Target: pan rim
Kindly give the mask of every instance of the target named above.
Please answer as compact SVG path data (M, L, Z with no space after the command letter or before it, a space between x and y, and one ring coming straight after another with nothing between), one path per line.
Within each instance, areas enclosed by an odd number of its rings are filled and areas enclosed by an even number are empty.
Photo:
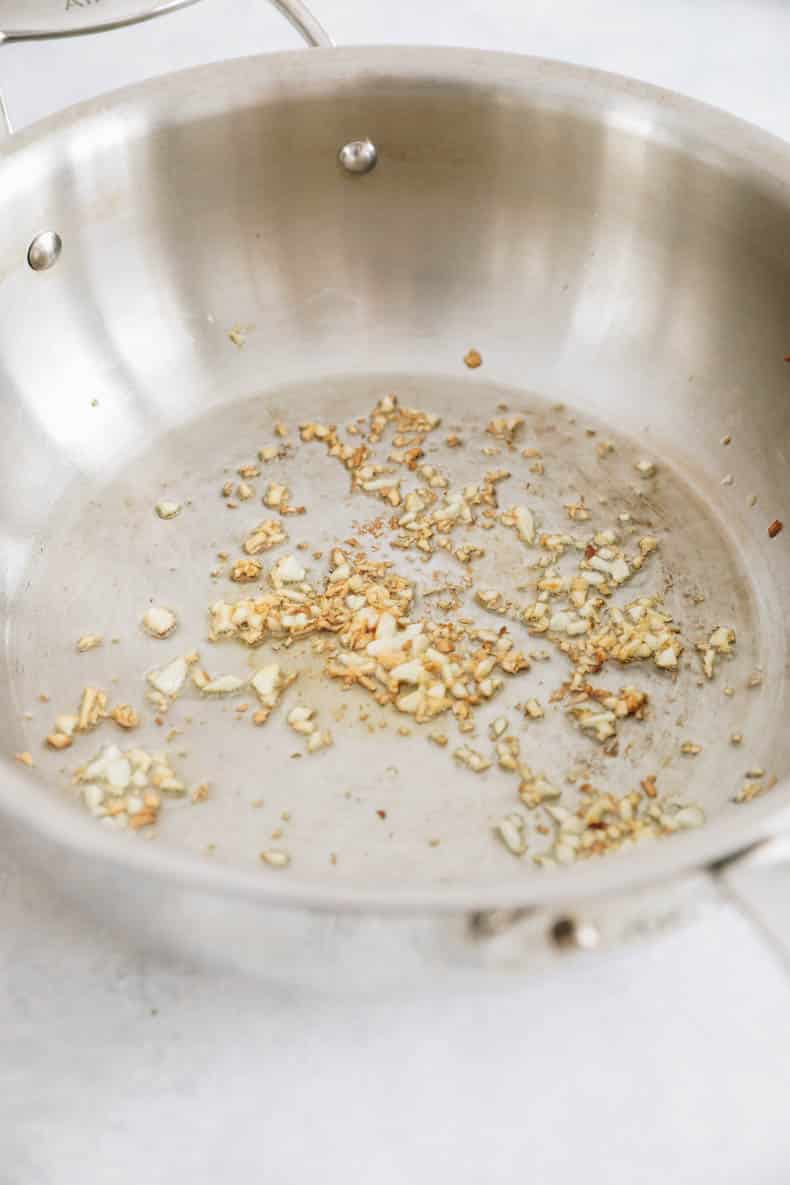
M226 76L241 80L248 103L304 99L338 83L372 85L386 80L395 85L452 83L467 89L528 95L540 87L569 99L598 96L611 119L636 120L650 112L660 133L698 138L712 151L758 176L763 184L780 186L790 206L790 146L777 137L718 108L622 75L526 55L455 48L387 46L295 51L259 55L195 67L127 87L54 114L14 137L0 152L4 167L96 120L108 119L126 105L161 113L162 124L193 119L228 97L224 87L209 84ZM41 787L32 794L28 775L5 758L0 765L0 809L33 832L79 855L96 859L119 870L135 870L160 881L288 908L392 914L441 914L510 907L563 907L571 903L627 893L696 870L771 837L785 819L790 826L790 779L784 779L766 799L753 803L743 817L715 817L697 832L673 836L671 843L652 844L597 862L520 878L511 877L494 886L367 889L264 876L260 872L204 863L199 856L110 834ZM183 97L199 96L198 110L186 115L181 107L171 113L169 98L174 89ZM154 125L140 120L140 134L149 134Z

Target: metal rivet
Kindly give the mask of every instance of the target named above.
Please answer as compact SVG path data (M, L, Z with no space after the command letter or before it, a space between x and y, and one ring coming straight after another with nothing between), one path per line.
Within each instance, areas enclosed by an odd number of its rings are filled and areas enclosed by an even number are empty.
M56 231L45 231L36 236L32 241L28 249L27 256L28 263L33 271L44 271L54 266L60 256L62 248L62 239Z
M339 162L346 171L356 174L365 174L371 171L376 165L378 158L378 153L375 145L369 139L351 140L340 148L338 155Z
M590 923L584 923L572 917L567 916L557 919L550 928L550 937L555 946L563 950L567 949L588 950L596 947L600 939L600 935L597 927Z

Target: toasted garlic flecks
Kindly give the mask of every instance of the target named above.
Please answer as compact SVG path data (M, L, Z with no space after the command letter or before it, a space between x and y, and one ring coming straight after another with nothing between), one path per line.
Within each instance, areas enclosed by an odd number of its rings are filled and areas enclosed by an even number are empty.
M468 746L464 745L454 751L453 756L457 762L464 765L473 772L480 773L490 768L491 762L485 758L482 754Z
M446 462L434 435L441 418L385 394L369 414L342 424L303 422L295 442L282 422L274 427L276 443L257 449L257 461L228 464L221 478L224 502L242 521L257 496L273 516L254 527L249 520L239 530L240 559L227 544L211 577L233 581L233 598L215 600L208 612L208 639L269 648L260 666L242 674L209 675L195 653L174 659L148 675L148 698L163 715L190 679L206 701L245 691L232 706L216 709L228 719L266 723L295 677L280 666L287 653L300 663L305 651L322 658L323 674L347 690L360 689L376 707L399 714L398 735L408 736L425 724L425 736L473 772L512 777L515 810L493 818L495 833L514 856L532 855L538 835L551 836L546 847L532 857L539 866L563 865L640 839L698 825L704 816L695 804L659 795L654 774L635 780L641 788L617 797L584 781L604 766L600 756L553 773L535 773L525 761L544 733L532 724L547 715L542 678L514 704L505 691L510 678L531 669L510 631L536 636L557 655L563 669L553 689L545 688L549 704L562 702L550 726L576 726L614 757L623 720L644 718L648 696L631 685L614 692L592 685L599 673L611 687L614 666L644 662L663 674L664 688L681 677L682 634L658 595L641 595L624 604L621 588L644 577L660 538L638 534L653 508L646 497L658 491L632 482L597 530L584 524L605 511L610 491L593 488L585 501L586 480L572 483L551 469L555 450L540 421L500 403L491 419L482 420L477 443L469 420L447 424L442 433ZM303 455L312 441L323 446L349 483L350 494L374 502L373 514L352 519L354 535L340 547L299 537L270 565L255 557L286 543L285 517L305 511L293 505L283 459ZM182 784L163 760L148 786L124 783L130 757L117 751L84 782L85 804L133 828L155 818L159 803L146 805L145 793L161 793L160 783ZM76 718L58 718L47 743L54 749L69 747L82 732L109 718L120 728L135 728L140 719L129 703L108 709L106 692L87 687ZM313 706L289 703L282 725L306 739L302 753L315 754L333 743ZM431 563L427 578L406 579L388 559L387 544L415 561L447 558L454 575ZM735 642L724 626L700 646L706 677ZM173 611L152 607L142 623L153 637L166 638L178 625ZM516 565L498 564L496 547L508 530L517 534ZM274 868L288 866L290 853L271 847L260 858ZM470 735L479 733L481 708L493 751L478 751ZM511 467L475 472L481 454L513 462ZM359 716L372 734L389 723L363 707ZM656 477L657 462L645 458L634 466L641 479ZM161 519L182 513L181 503L161 501L155 509ZM484 705L502 694L504 714L491 717ZM562 496L552 511L546 499L554 476ZM311 566L330 545L328 568L317 576ZM597 440L593 457L608 458L615 446ZM532 423L541 448L521 447ZM626 462L616 456L605 462L620 474ZM507 505L500 507L501 483L510 481ZM454 725L462 736L458 748L448 745ZM203 783L190 793L193 801L205 801ZM700 747L685 741L680 750L691 757ZM112 806L116 790L127 798L123 807ZM470 350L466 364L480 365L480 354ZM332 712L339 724L346 704ZM456 476L467 462L467 482ZM492 544L480 547L484 530Z

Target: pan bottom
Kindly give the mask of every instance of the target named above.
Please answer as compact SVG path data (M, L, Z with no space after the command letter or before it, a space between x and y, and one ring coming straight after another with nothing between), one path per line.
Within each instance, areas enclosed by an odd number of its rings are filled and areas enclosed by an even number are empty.
M117 842L153 842L185 848L208 860L251 868L264 850L284 850L301 879L366 884L493 884L516 875L550 875L529 858L552 846L554 823L543 811L525 811L517 795L519 777L497 767L490 727L504 717L524 762L563 791L563 802L574 809L583 783L623 795L653 777L662 794L701 804L707 816L727 809L751 768L770 769L780 704L770 705L756 675L769 685L780 639L766 637L760 585L745 542L724 522L718 480L684 476L682 456L653 438L627 439L576 409L486 382L478 371L461 377L343 376L282 388L210 410L174 432L152 427L149 445L108 480L76 482L51 515L51 527L32 547L28 571L13 606L8 634L8 672L19 717L14 746L32 752L40 780L84 810L70 775L106 744L166 751L189 790L206 783L208 795L169 800L154 826ZM442 548L429 557L391 547L393 509L376 494L351 490L349 475L321 444L300 442L299 424L352 424L387 393L441 416L441 426L427 436L421 463L435 466L459 489L498 468L511 474L497 486L499 506L528 505L541 532L588 539L611 528L634 549L639 538L656 537L659 548L612 598L619 605L656 595L680 628L684 648L676 675L644 662L601 672L596 681L613 692L632 684L649 696L646 717L619 722L616 746L592 739L569 717L567 700L552 700L573 669L559 647L512 617L489 613L475 601L479 590L494 590L519 607L535 600L541 550L500 525L468 527L456 539L485 552L466 566ZM312 639L284 648L206 641L208 606L219 599L237 600L251 589L228 579L244 539L263 518L279 521L289 540L259 557L266 569L285 553L298 557L311 582L325 578L329 550L339 544L391 563L417 587L417 607L440 587L451 587L444 616L496 630L506 625L532 665L475 712L475 733L460 734L452 716L424 725L326 677ZM254 709L236 710L252 693L211 702L189 683L165 715L146 700L146 673L196 649L208 674L243 677L274 659L299 676L263 728L250 723ZM85 686L103 688L112 702L130 703L141 717L140 727L125 735L109 721L59 753L42 746L57 713L73 713ZM320 728L331 730L334 744L314 754L285 721L296 704L311 708ZM697 647L719 626L731 627L738 638L732 656L716 656L714 678L706 679ZM517 861L492 832L513 811L527 820L528 854ZM177 631L162 641L148 636L139 625L150 606L167 607L177 616ZM271 484L288 486L291 505L306 513L282 516L260 504ZM464 745L484 756L490 767L479 773L454 761L453 752ZM492 420L524 417L513 437L485 431ZM88 633L101 636L103 644L77 655L74 644ZM182 508L170 519L154 508L165 501ZM260 462L258 451L276 448L286 456ZM524 703L537 701L543 717L525 715ZM427 739L439 729L449 737L445 748ZM391 425L385 432L383 460L393 447ZM424 479L405 471L404 490Z

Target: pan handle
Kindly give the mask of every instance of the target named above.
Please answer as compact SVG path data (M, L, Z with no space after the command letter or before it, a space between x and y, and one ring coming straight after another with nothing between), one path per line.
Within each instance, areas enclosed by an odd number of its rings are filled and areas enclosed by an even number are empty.
M757 933L782 964L786 973L790 974L790 831L782 829L772 838L757 842L736 853L709 866L708 872L721 898L736 909Z
M196 4L200 0L163 0L159 3L140 4L140 0L103 0L100 19L94 16L94 8L73 2L59 3L56 16L51 0L38 0L32 6L28 0L23 4L16 0L0 2L0 44L27 41L57 39L112 31L151 20ZM301 0L269 0L300 35L309 47L331 47L333 42L326 30ZM13 13L16 8L24 10L26 24L15 25ZM37 10L44 10L39 19L30 25L31 8L35 19Z
M164 16L196 4L200 0L163 0L159 3L143 3L139 0L104 0L100 9L71 0L58 0L57 6L49 0L0 0L0 45L22 42L68 38L117 30ZM334 43L319 21L301 0L268 0L300 35L308 47L332 47ZM0 136L3 128L9 135L13 131L4 100L0 97Z

